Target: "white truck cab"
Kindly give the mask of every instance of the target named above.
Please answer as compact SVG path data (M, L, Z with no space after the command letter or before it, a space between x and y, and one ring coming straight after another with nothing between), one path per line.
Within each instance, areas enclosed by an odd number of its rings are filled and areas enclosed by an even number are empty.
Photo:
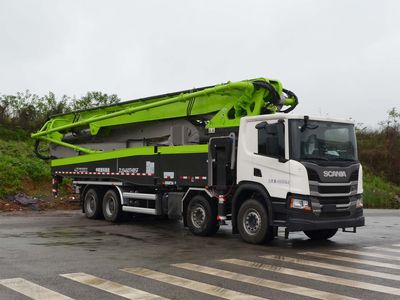
M241 118L237 151L237 186L246 185L255 185L264 194L262 198L267 198L267 210L269 214L270 226L275 227L284 226L288 232L304 230L306 234L323 238L335 234L338 228L353 228L364 225L364 219L362 209L362 168L358 160L354 123L350 120L283 114L276 114ZM255 224L261 221L257 219L257 214L253 214L247 219ZM242 224L238 222L239 231Z

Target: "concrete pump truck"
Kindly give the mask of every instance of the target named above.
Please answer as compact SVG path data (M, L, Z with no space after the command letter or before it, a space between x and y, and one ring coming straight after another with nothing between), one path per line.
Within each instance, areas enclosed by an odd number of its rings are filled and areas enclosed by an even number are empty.
M257 244L269 242L277 235L279 226L284 228L286 239L290 232L303 231L310 239L329 239L339 230L355 232L357 227L364 225L362 191L362 168L358 160L354 125L352 121L322 117L288 114L299 103L296 94L284 88L279 81L262 78L233 82L135 100L52 116L32 137L36 139L35 152L40 158L51 160L54 193L58 193L58 184L65 178L71 178L75 189L80 196L83 211L88 218L101 218L116 223L129 213L147 214L183 220L183 224L195 235L211 235L216 233L221 225L231 222L233 233L239 233L244 241ZM43 143L48 146L47 155L42 151Z

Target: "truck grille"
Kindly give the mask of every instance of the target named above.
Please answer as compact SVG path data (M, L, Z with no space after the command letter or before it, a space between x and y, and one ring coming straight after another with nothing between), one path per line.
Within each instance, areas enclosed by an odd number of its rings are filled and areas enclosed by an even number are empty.
M323 183L316 181L309 181L310 192L311 196L320 197L348 197L356 194L358 186L358 181L353 181L345 183Z
M340 166L318 166L312 163L306 163L303 163L306 167L308 177L313 213L320 218L340 218L349 217L356 206L359 174L359 165L355 164L348 166L338 167ZM340 171L346 173L346 177L342 176L332 177L323 173L326 171Z
M330 204L347 204L350 202L350 198L348 197L329 197L325 198L318 198L316 199L319 203L323 205Z
M342 193L340 194L346 193L344 194L350 193L350 185L344 185L342 186L318 186L318 192L321 194L329 194Z

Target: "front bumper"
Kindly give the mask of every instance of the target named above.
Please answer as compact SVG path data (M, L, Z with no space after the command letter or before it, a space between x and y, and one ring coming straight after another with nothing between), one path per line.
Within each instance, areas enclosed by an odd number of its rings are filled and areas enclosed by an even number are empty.
M356 195L349 197L312 197L301 195L296 195L292 198L299 199L309 200L312 207L312 211L308 211L301 209L290 208L290 198L289 198L286 210L285 226L289 232L331 229L360 227L365 225L365 220L362 207L357 207L358 200L362 195Z
M317 219L319 220L314 219L296 218L289 218L286 223L286 227L289 232L302 231L313 230L334 229L339 228L360 227L365 225L365 219L363 215L355 217L350 218L330 219Z

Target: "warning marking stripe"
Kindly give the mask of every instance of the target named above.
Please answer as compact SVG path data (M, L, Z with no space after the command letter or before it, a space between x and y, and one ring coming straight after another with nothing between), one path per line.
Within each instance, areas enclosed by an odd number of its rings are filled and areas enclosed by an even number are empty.
M64 174L83 175L108 175L127 176L153 176L156 174L152 173L136 173L116 172L84 172L78 171L80 172L70 171L56 171L53 173L58 174Z
M331 264L308 260L294 258L290 257L286 257L277 255L264 255L266 256L261 256L262 258L286 262L303 265L307 266L320 268L338 271L361 275L369 276L387 279L398 281L400 281L400 275L396 275L388 273L373 271L344 266Z
M42 299L51 300L69 300L73 299L57 292L51 290L29 281L22 278L13 278L9 279L4 279L0 280L0 284L8 288L35 300L44 300Z
M386 286L353 280L327 275L309 272L293 269L260 263L258 262L247 261L238 259L225 259L220 261L232 264L251 268L273 272L288 275L320 281L332 284L335 284L347 286L354 288L358 288L372 291L395 295L400 295L400 289Z
M358 298L353 298L322 291L310 288L295 285L271 280L237 273L220 269L203 266L189 263L182 263L180 264L174 264L173 266L180 268L186 269L191 271L200 272L209 275L218 276L224 278L259 286L294 294L310 297L318 299L340 300L345 299L356 299Z
M60 276L67 278L80 283L86 285L123 297L127 299L140 300L156 300L167 299L162 297L140 290L124 285L114 282L93 276L89 274L83 273L71 273L67 274L61 274Z
M144 268L126 268L121 270L132 274L148 278L169 284L192 290L202 293L226 299L247 300L255 300L266 299L263 298L247 294L217 286L196 281L164 273L159 272Z
M155 176L155 174L153 173L142 173L138 172L138 173L117 172L99 172L79 171L54 171L55 174L70 175L102 175L123 176ZM179 178L182 180L207 180L207 176L180 176ZM173 177L168 176L164 178L167 179L173 179Z
M183 180L207 180L207 177L205 176L180 176L180 179Z

